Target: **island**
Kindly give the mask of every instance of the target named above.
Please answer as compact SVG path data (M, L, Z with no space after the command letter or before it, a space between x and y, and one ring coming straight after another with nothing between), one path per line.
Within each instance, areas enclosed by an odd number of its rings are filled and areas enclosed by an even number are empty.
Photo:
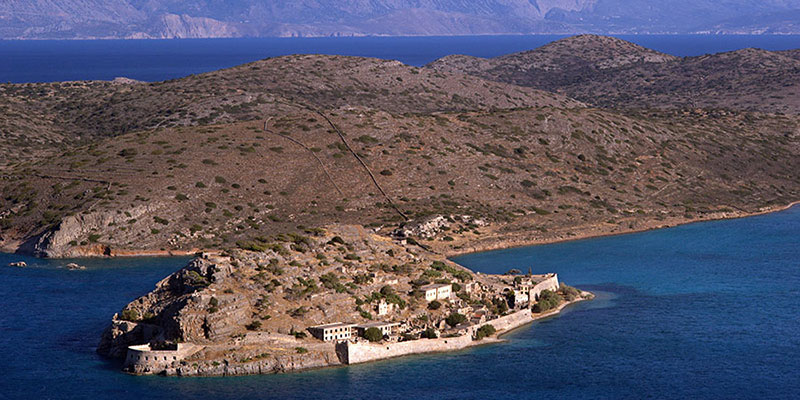
M113 317L98 349L101 354L124 359L124 370L131 373L188 376L208 376L274 373L372 361L417 353L452 351L497 340L498 335L559 311L568 304L592 298L592 294L560 283L556 274L535 275L511 269L506 275L489 275L472 272L420 246L408 244L405 239L384 237L359 226L337 225L304 233L264 238L249 249L236 249L217 254L202 254L184 268L159 283L154 291L134 301Z

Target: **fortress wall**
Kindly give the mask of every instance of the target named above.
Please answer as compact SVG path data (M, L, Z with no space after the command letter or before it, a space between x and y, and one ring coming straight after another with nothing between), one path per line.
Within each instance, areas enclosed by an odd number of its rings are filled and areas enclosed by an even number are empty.
M343 354L344 358L343 362L347 364L354 364L407 355L414 354L434 352L442 352L462 349L469 346L473 341L471 335L465 335L456 337L432 339L424 339L402 342L382 344L365 343L363 342L355 343L347 342L340 345L345 347Z
M530 292L531 300L537 299L542 291L546 290L557 291L559 288L559 283L557 274L551 274L552 276L537 284L532 288Z
M477 329L484 325L491 325L498 331L513 329L525 323L532 321L532 315L530 309L526 309L492 320L486 321L486 323L481 325L476 325L473 329Z
M149 345L131 346L129 347L123 367L126 371L138 374L156 374L176 365L182 360L192 355L202 349L202 347L190 344L184 344L182 343L177 345L177 350L152 350Z
M484 324L471 326L467 335L455 337L432 339L422 339L410 341L380 344L361 342L355 343L347 342L337 345L337 352L345 364L354 364L414 354L459 350L481 342L473 341L472 337L475 330L484 325L493 325L497 331L513 329L519 326L532 321L532 316L529 308L500 318L488 321Z

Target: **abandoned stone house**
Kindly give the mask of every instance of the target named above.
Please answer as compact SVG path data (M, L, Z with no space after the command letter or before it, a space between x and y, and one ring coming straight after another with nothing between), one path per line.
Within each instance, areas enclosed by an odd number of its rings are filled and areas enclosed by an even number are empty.
M465 293L470 294L476 294L482 292L484 289L480 283L478 282L468 282L468 283L463 284Z
M396 304L386 302L385 299L382 299L374 306L374 310L378 316L384 316L394 312L397 306Z
M420 287L420 289L424 294L427 302L431 302L435 300L447 300L450 298L452 291L452 284L431 284Z
M342 341L351 339L356 328L356 324L336 323L329 324L309 327L308 330L313 337L325 341Z

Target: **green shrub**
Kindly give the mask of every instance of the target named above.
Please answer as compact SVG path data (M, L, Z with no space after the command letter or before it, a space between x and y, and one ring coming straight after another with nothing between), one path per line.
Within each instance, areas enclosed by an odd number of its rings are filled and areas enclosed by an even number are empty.
M486 324L480 327L476 332L475 336L476 340L480 340L486 337L492 336L496 333L496 329L491 325Z
M421 333L421 338L434 339L438 338L438 336L436 332L433 328L427 328L426 330Z
M138 310L134 309L124 309L119 317L123 320L134 322L136 322L140 320L140 316Z
M435 300L428 304L428 309L433 310L438 310L442 305L439 301Z
M383 335L379 328L373 327L369 327L371 328L366 329L364 333L364 338L371 342L378 342L382 340L383 340Z
M393 287L388 285L384 285L386 286L381 287L380 292L381 295L386 296L390 296L396 293Z
M255 331L261 328L262 324L260 321L256 320L254 321L253 321L249 324L245 326L247 330L254 331Z
M339 244L344 245L345 243L345 241L339 236L335 236L327 243L330 244L334 244L332 245Z
M565 300L560 294L549 290L545 290L540 293L538 300L531 310L536 313L542 313L557 307Z
M560 291L566 299L568 301L572 301L576 299L580 295L581 291L576 288L570 286L563 283L561 283L560 286Z
M452 313L446 318L446 322L449 326L454 327L466 321L466 316L462 314L458 313Z
M122 157L128 158L136 156L139 152L135 149L131 148L127 148L122 150L117 154Z
M299 354L303 354L308 353L308 349L307 349L304 347L295 347L295 351Z

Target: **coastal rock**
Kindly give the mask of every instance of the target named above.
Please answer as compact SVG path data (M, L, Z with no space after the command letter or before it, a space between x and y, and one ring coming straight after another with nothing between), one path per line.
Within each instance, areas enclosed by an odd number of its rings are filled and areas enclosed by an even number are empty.
M74 215L65 217L60 223L53 228L37 236L30 239L20 247L20 251L39 257L56 258L66 258L70 257L111 255L111 247L99 244L88 246L78 246L74 244L84 241L93 233L107 231L109 226L116 226L125 225L128 221L136 219L146 219L146 215L154 213L160 206L149 204L145 206L134 207L124 212L100 211Z
M69 270L85 270L86 268L87 267L74 263L69 263L64 267L67 268Z
M27 263L23 261L18 261L20 262L13 262L8 264L9 267L17 267L22 268L27 267Z
M114 358L125 358L128 346L147 343L157 337L159 331L158 327L129 321L119 320L117 315L115 315L110 326L106 328L102 335L101 340L96 351L101 355Z

